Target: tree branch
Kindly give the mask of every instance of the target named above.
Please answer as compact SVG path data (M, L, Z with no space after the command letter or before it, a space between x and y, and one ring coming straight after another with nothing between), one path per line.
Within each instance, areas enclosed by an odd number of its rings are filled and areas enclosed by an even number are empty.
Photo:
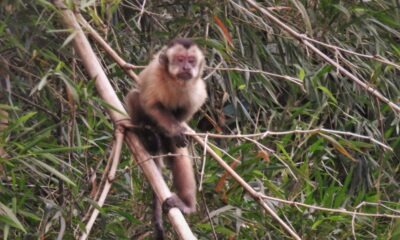
M389 151L393 151L393 148L374 138L369 136L366 136L350 132L335 130L323 128L317 128L313 129L303 130L300 129L284 131L267 131L259 133L249 134L226 135L222 134L206 133L190 133L187 135L195 135L204 137L207 136L213 138L245 138L243 139L250 138L260 138L262 139L268 136L275 135L301 134L308 134L327 133L341 135L350 136L363 139L368 140L380 146Z

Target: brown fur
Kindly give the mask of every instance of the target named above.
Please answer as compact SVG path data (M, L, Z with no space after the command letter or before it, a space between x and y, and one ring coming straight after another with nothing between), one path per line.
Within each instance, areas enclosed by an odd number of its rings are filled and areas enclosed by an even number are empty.
M172 172L174 186L177 194L167 199L163 204L167 207L178 207L184 214L196 211L196 184L191 160L188 156L187 141L184 133L185 129L182 123L188 121L203 104L207 97L205 84L201 77L204 66L204 56L198 47L189 39L177 39L162 49L149 64L139 75L139 91L133 89L126 97L126 102L133 124L139 126L135 131L141 139L146 148L151 154L173 153L178 155L167 159ZM155 197L154 208L155 239L163 239L163 229L161 215L161 204ZM162 159L156 157L156 162L160 169L162 165ZM150 128L143 127L145 125Z

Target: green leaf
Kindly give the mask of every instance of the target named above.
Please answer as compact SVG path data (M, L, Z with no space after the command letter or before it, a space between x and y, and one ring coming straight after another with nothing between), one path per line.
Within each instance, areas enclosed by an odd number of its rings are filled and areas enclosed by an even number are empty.
M65 182L73 186L76 186L74 182L70 180L70 179L60 172L53 167L47 164L35 159L31 159L34 163L35 164L45 169L50 172L50 173L54 175Z
M16 120L16 125L18 125L24 123L30 119L38 113L36 112L29 112L24 115L18 118L17 122Z
M71 42L75 37L78 33L77 31L72 31L71 29L71 34L67 37L63 43L60 48L61 49L63 48Z
M298 78L303 81L305 77L305 70L302 68L299 69Z
M342 145L337 141L333 138L325 134L321 133L318 134L320 135L324 138L330 142L331 142L335 149L345 156L346 157L355 162L357 162L357 161Z
M330 90L323 86L318 86L318 90L319 89L325 93L329 98L330 99L334 102L335 106L337 104L337 100L336 99L331 92Z
M76 89L72 83L66 75L60 71L59 70L56 74L64 83L67 87L72 95L75 102L79 104L79 96Z
M0 202L0 221L4 222L4 223L21 230L25 233L27 232L21 223L17 218L15 214L12 211L12 210L7 207L7 206Z
M314 34L313 33L313 31L310 19L308 15L307 11L301 1L297 0L291 0L291 1L298 10L300 13L303 19L303 25L306 29L306 32L310 35Z

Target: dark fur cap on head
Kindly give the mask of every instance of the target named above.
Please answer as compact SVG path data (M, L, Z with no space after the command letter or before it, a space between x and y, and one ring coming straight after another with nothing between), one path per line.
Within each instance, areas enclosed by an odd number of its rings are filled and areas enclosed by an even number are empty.
M169 42L168 47L169 48L173 46L178 44L181 45L187 49L188 49L192 46L196 44L190 39L186 38L177 38Z
M165 53L167 49L168 49L176 45L181 45L185 48L188 49L193 46L196 45L191 39L185 38L178 38L171 40L161 52L159 56L159 61L162 66L167 67L168 65L168 59Z

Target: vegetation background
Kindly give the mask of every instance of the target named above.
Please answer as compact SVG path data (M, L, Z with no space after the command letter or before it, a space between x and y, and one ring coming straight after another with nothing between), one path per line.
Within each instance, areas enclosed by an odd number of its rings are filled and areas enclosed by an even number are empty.
M190 124L197 131L230 135L271 131L310 130L302 133L292 132L266 136L261 139L229 138L223 139L208 137L211 145L246 180L267 196L328 208L324 211L275 201L267 202L304 239L400 239L400 220L392 216L400 213L400 136L400 114L357 85L254 8L245 1L114 0L100 1L81 0L79 9L83 15L124 59L135 65L145 65L153 54L165 43L177 36L192 37L206 52L208 68L205 75L210 99ZM74 33L63 27L56 9L50 1L0 0L0 238L5 239L74 239L74 231L84 226L83 218L91 203L90 193L96 188L94 179L100 177L110 151L114 128L105 111L107 106L97 94L93 79L89 79L70 43ZM323 0L282 0L258 2L288 25L311 38L330 45L314 44L324 53L396 104L400 103L400 3L394 0L358 1ZM210 158L206 158L205 171L201 175L202 149L195 145L197 173L202 179L198 213L187 218L198 239L214 239L213 225L218 239L290 239L289 235ZM89 239L149 239L151 230L150 187L125 148L116 179ZM92 42L120 100L133 85L132 80ZM338 212L332 209L384 214L376 217L356 216ZM339 134L328 130L341 131L348 134ZM171 239L176 237L169 227ZM367 136L361 138L349 133Z

